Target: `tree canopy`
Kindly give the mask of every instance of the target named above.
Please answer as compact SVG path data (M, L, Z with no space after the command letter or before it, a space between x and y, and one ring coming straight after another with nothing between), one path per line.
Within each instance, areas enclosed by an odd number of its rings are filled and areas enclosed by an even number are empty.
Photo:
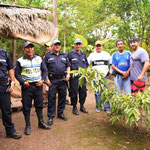
M128 44L130 37L138 37L140 40L140 45L144 48L150 53L150 10L150 0L125 0L127 1L121 0L87 0L62 0L58 2L58 7L57 5L58 12L57 16L58 18L59 34L59 38L62 43L62 50L66 51L72 50L75 37L75 34L79 34L85 37L88 41L88 46L83 49L88 55L90 51L86 50L93 47L89 45L93 45L96 40L101 40L104 44L104 49L111 53L116 50L115 41L120 38L126 40L126 49L130 50ZM16 0L16 4L22 6L48 8L51 12L53 5L53 0ZM1 38L0 43L1 47L11 51L12 48L10 42L8 40ZM36 52L42 55L45 53L44 48L36 44ZM0 0L1 3L8 4L13 4L15 0ZM17 51L20 51L23 41L17 41Z

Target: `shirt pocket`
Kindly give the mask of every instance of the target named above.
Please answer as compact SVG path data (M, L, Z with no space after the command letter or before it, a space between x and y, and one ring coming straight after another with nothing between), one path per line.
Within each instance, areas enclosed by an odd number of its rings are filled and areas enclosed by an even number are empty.
M73 58L72 60L71 58L71 63L73 64L77 64L78 63L78 59L77 58Z
M66 58L61 58L61 62L66 65Z
M3 71L7 70L7 63L3 61L0 61L0 64L1 70L5 70Z
M82 62L86 63L85 59L83 57Z
M55 67L55 60L53 59L51 59L47 61L47 65L48 69Z
M86 64L86 61L83 57L82 62L84 64Z
M5 62L0 61L0 78L6 78L8 75L7 67L7 63Z
M47 60L49 61L46 63L51 64L55 63L55 60L54 59L50 59L52 60Z

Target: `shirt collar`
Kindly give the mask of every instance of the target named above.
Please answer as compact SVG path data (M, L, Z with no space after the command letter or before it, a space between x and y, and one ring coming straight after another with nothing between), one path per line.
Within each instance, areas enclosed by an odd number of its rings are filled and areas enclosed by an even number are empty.
M25 54L23 57L23 59L27 59L31 60L37 56L35 55L34 54L32 58L28 58Z
M53 50L49 52L51 52L51 54L56 55L54 51ZM62 55L64 53L60 51L59 50L59 55Z
M83 55L83 52L81 50L79 54L74 48L73 51L74 53L79 55Z

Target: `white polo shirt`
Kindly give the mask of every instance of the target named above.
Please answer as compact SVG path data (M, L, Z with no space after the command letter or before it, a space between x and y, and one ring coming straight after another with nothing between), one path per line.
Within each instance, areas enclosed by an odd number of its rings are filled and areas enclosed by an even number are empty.
M103 75L106 76L108 74L109 70L108 64L111 64L111 57L109 53L105 51L100 51L102 52L98 53L96 51L92 53L91 53L88 58L88 63L91 64L92 64L92 68L95 69L101 73L105 74Z

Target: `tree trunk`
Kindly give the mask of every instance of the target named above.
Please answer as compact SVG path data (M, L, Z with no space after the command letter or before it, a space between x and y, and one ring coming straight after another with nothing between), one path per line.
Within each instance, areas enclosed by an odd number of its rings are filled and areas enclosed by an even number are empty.
M53 22L56 26L57 24L57 0L53 0Z
M140 45L141 47L144 39L145 26L146 25L142 25L142 32Z
M66 31L64 29L64 53L66 53Z

